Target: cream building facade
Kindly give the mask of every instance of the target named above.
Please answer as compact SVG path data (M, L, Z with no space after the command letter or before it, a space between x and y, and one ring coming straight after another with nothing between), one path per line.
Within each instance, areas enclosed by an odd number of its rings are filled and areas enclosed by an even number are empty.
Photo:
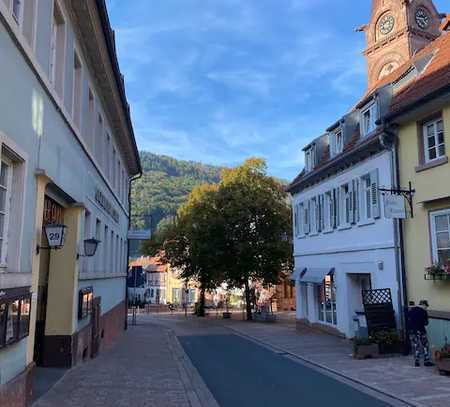
M126 311L127 235L129 222L129 183L141 170L121 74L117 62L113 38L104 0L0 0L0 57L1 61L0 96L0 132L1 154L0 203L0 405L23 406L30 400L30 373L34 365L68 367L96 354L101 349L108 346L124 328ZM67 227L65 243L61 250L48 250L44 229L46 224L62 223ZM93 237L101 241L93 258L78 257L84 254L83 241Z

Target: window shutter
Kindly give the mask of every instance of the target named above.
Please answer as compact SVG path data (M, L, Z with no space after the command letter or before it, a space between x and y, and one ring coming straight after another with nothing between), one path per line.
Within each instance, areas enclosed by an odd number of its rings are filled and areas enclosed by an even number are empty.
M354 182L354 196L355 204L354 202L355 216L355 223L358 223L360 220L360 207L361 203L360 188L360 184L359 179L356 179L352 182Z
M330 193L330 200L331 202L329 208L330 206L330 211L329 215L330 217L329 224L332 229L336 227L335 210L335 196L334 198L335 193L333 189Z
M370 174L371 190L371 200L372 214L374 218L380 218L381 211L380 208L379 189L378 191L379 185L379 178L378 169L374 171L373 170Z
M294 210L294 221L295 235L296 237L299 236L299 205L295 205Z
M349 223L351 224L355 223L354 201L354 186L353 182L349 182L348 186L349 202L349 209L348 207L349 215Z
M310 202L309 200L305 202L305 217L304 215L305 223L305 234L311 233L310 232L310 211L311 207Z
M340 188L336 188L335 191L335 227L339 227L340 225L341 214L340 193Z

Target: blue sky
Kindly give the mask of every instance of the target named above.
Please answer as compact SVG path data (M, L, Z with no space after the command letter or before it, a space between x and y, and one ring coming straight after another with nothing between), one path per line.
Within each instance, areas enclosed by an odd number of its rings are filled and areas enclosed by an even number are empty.
M354 28L369 21L371 0L107 0L110 16L115 32L121 69L125 76L126 86L139 148L177 158L230 166L238 164L251 155L267 158L270 174L291 180L303 166L302 148L312 138L319 135L353 105L366 88L366 65L361 53L365 45L364 34L353 32ZM439 11L448 11L447 0L434 0Z

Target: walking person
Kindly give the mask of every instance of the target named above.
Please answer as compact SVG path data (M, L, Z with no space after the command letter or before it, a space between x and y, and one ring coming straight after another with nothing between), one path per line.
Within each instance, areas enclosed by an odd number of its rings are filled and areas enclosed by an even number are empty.
M415 360L415 366L420 368L420 363L422 356L424 361L424 366L429 367L435 365L431 362L431 358L429 344L426 328L429 323L428 313L427 310L429 305L427 300L421 300L418 306L411 307L408 313L408 322Z

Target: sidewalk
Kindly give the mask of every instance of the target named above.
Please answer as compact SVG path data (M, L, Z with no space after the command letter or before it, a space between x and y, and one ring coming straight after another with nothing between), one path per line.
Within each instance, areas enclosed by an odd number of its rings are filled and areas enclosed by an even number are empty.
M140 320L138 326L129 326L128 330L115 346L95 359L73 368L46 394L34 403L32 407L108 407L113 406L122 407L198 407L215 406L214 400L185 355L172 331Z
M229 328L239 333L284 352L288 353L364 385L386 394L408 402L415 406L438 407L450 407L450 377L440 376L434 368L414 368L411 357L395 357L383 359L356 360L352 358L352 347L349 341L307 329L297 331L293 322L284 322L272 324L256 323L248 323L240 321L230 321L223 324Z

